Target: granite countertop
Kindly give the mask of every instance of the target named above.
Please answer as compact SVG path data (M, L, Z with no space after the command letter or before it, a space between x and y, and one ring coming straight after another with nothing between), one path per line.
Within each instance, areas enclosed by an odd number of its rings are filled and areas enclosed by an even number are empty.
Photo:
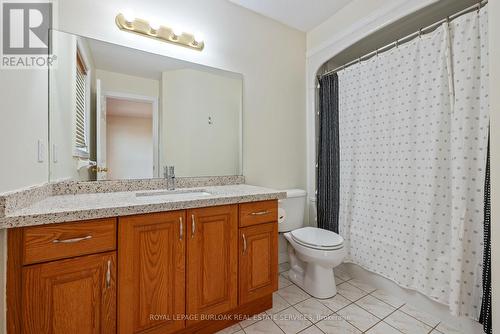
M179 195L168 198L160 196L149 196L150 194L166 192L164 190L132 191L59 195L51 196L9 213L0 219L0 228L8 228L56 223L139 214L213 206L220 205L286 198L286 193L281 191L243 184L237 185L209 186L195 188L184 188L175 190ZM193 190L201 191L209 193L204 195L191 195L185 192ZM147 194L148 196L137 197L136 193Z

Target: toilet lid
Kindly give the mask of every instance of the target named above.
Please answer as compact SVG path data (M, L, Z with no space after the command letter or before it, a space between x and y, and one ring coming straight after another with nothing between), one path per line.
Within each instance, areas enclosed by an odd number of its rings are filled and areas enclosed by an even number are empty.
M318 228L312 227L305 227L303 228L297 229L291 232L293 239L297 242L307 247L309 247L328 250L332 250L342 248L344 240L341 236L334 232Z

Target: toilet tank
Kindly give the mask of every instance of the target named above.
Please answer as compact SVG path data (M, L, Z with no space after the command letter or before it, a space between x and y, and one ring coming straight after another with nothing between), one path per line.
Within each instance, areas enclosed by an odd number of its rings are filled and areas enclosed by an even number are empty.
M299 189L289 189L291 190L286 190L287 198L279 201L279 210L278 214L279 222L278 226L279 232L286 232L303 227L304 223L305 208L306 202L306 191Z

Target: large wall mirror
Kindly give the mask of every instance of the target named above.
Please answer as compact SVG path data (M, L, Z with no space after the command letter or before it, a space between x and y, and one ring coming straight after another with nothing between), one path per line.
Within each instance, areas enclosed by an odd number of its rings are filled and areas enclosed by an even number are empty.
M209 176L242 175L242 75L191 63L67 33L54 31L52 35L52 49L57 58L49 70L50 130L50 181L69 180L85 180L138 179L162 177L165 165L175 166L175 176Z

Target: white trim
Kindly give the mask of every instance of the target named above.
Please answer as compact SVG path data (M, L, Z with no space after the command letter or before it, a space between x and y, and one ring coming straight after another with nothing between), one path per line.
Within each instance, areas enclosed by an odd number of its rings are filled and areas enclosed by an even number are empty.
M306 51L306 57L308 58L335 44L336 44L343 40L352 40L352 37L357 33L375 24L375 28L370 30L370 34L392 23L401 18L401 17L385 20L380 20L386 17L393 16L391 14L404 12L410 10L409 13L413 13L440 0L424 0L426 1L418 0L401 0L399 1L395 1L388 5L380 8L369 15L364 17L337 34L326 40L317 46ZM351 46L355 41L353 39Z
M158 103L159 98L155 96L149 96L133 94L126 93L113 91L103 91L102 95L105 99L108 98L124 99L125 100L139 102L147 102L152 104L153 136L153 168L154 166L153 177L157 179L160 175L159 158L159 101Z
M73 157L75 158L88 159L90 156L88 148L87 150L86 150L79 148L74 147L73 150Z
M239 110L239 120L238 124L239 128L239 166L238 175L244 175L243 170L243 130L244 132L243 125L243 118L244 98L244 94L245 80L243 75L241 75L241 104Z
M344 30L318 46L306 52L307 56L306 61L306 147L307 164L306 168L307 178L307 190L310 197L315 197L316 150L315 145L316 132L315 125L315 112L316 76L318 71L323 64L358 41L391 24L421 9L439 1L440 0L404 0L403 2L393 3L387 6L383 7L364 18L355 22Z
M91 93L92 83L92 67L90 66L91 62L89 60L91 56L87 52L88 48L84 40L80 37L76 37L76 52L74 57L75 62L78 54L82 57L86 70L87 70L85 80L85 132L87 148L86 150L79 148L77 148L75 143L73 143L73 156L78 158L87 159L90 157L90 127L91 105L91 99L92 91ZM74 128L76 125L76 117L74 117L74 123L75 121ZM76 66L73 67L76 69ZM76 89L75 92L76 95Z

